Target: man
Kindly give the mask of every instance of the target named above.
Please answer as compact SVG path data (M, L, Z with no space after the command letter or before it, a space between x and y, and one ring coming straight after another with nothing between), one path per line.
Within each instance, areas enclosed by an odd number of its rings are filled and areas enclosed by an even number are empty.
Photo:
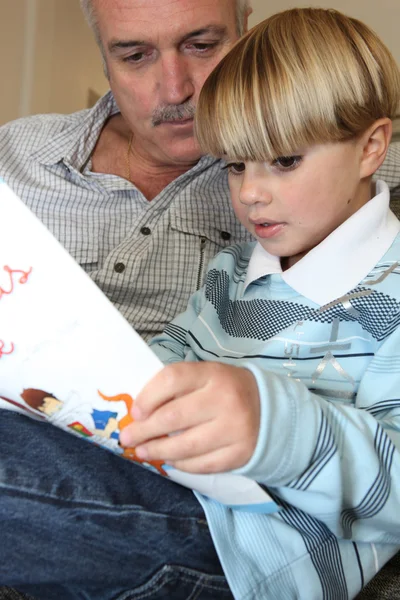
M234 221L227 190L226 173L211 157L201 157L193 136L193 113L203 81L244 30L250 9L247 0L88 0L82 3L101 48L111 91L90 111L67 116L42 116L16 122L0 129L0 174L49 228L135 328L147 339L163 329L164 324L186 306L188 295L201 285L204 265L222 246L245 239L246 234ZM53 426L28 420L7 411L0 411L0 582L30 593L40 599L176 598L217 599L231 598L201 507L190 491L64 433Z
M235 222L228 195L225 171L221 171L220 163L207 157L202 158L193 135L194 110L202 84L212 69L227 52L245 26L249 12L248 0L178 0L141 1L137 0L85 0L82 4L99 40L112 93L105 96L93 110L66 116L44 116L18 121L0 129L0 174L55 235L135 328L147 339L161 331L166 323L185 307L188 297L202 282L203 268L214 254L225 246L245 238L248 234Z
M245 28L250 9L247 0L96 0L81 2L100 45L111 90L92 110L68 116L40 116L18 121L0 129L0 175L48 227L142 336L149 338L186 305L189 295L202 284L203 270L211 256L226 245L246 238L246 232L235 222L228 195L225 172L218 161L201 156L193 135L193 112L204 80ZM0 583L29 593L41 600L84 598L105 599L120 598L231 598L203 513L192 492L46 424L2 410L0 414Z

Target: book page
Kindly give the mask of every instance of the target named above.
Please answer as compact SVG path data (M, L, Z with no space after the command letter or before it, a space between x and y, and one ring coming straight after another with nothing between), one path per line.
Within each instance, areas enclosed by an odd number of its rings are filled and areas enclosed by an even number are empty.
M93 282L44 226L0 179L0 408L15 411L39 420L47 421L91 443L95 443L127 459L141 463L133 448L125 449L118 445L119 432L132 421L130 410L139 391L163 366L157 357ZM155 461L141 464L162 475L236 509L266 513L277 510L277 506L257 483L245 477L233 474L191 475Z

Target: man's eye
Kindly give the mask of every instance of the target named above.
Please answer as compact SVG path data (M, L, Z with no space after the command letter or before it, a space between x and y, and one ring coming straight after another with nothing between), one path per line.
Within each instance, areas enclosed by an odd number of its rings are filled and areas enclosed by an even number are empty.
M131 62L135 63L136 62L140 62L145 57L145 53L143 52L139 52L132 54L125 58L124 61L127 62Z
M271 164L279 169L288 171L296 168L300 164L302 157L298 155L292 156L285 156L277 157Z
M245 164L242 162L229 162L231 163L227 163L227 165L223 168L226 168L230 174L235 175L241 175L245 170Z
M207 43L201 42L195 43L197 42L193 42L187 46L189 47L187 48L197 51L201 53L205 53L213 49L217 46L217 43L213 42L214 43Z

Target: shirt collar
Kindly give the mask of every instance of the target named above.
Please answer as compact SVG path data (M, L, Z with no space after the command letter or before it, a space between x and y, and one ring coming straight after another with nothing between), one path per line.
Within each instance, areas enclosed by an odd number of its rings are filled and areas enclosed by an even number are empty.
M88 163L101 132L107 120L112 116L120 112L112 92L108 91L92 108L81 112L82 118L73 120L75 114L66 116L66 125L61 131L29 156L33 159L44 165L50 166L62 161L67 165L81 172ZM202 156L196 165L188 171L187 177L195 177L199 172L214 166L220 161L210 156ZM72 117L72 122L68 122L68 117Z
M65 124L63 128L47 142L32 154L30 157L44 165L54 165L61 161L81 172L91 156L101 131L107 119L111 116L119 112L116 102L111 91L109 91L91 108L75 114L65 116ZM75 118L78 116L82 118Z
M282 273L279 258L271 255L258 243L255 247L250 260L245 282L245 288L260 277L275 273L281 273L284 281L297 292L321 306L345 294L356 286L364 279L390 247L400 230L400 223L389 208L390 193L386 183L378 179L376 183L376 196L368 202L293 266Z

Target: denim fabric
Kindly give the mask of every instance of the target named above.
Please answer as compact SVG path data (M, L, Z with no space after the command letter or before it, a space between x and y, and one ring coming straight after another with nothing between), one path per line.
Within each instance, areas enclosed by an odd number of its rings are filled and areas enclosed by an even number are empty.
M195 600L232 599L215 551L202 508L191 491L48 424L40 423L12 412L0 410L0 584L12 586L41 600L95 599L100 600L156 600L160 599Z

